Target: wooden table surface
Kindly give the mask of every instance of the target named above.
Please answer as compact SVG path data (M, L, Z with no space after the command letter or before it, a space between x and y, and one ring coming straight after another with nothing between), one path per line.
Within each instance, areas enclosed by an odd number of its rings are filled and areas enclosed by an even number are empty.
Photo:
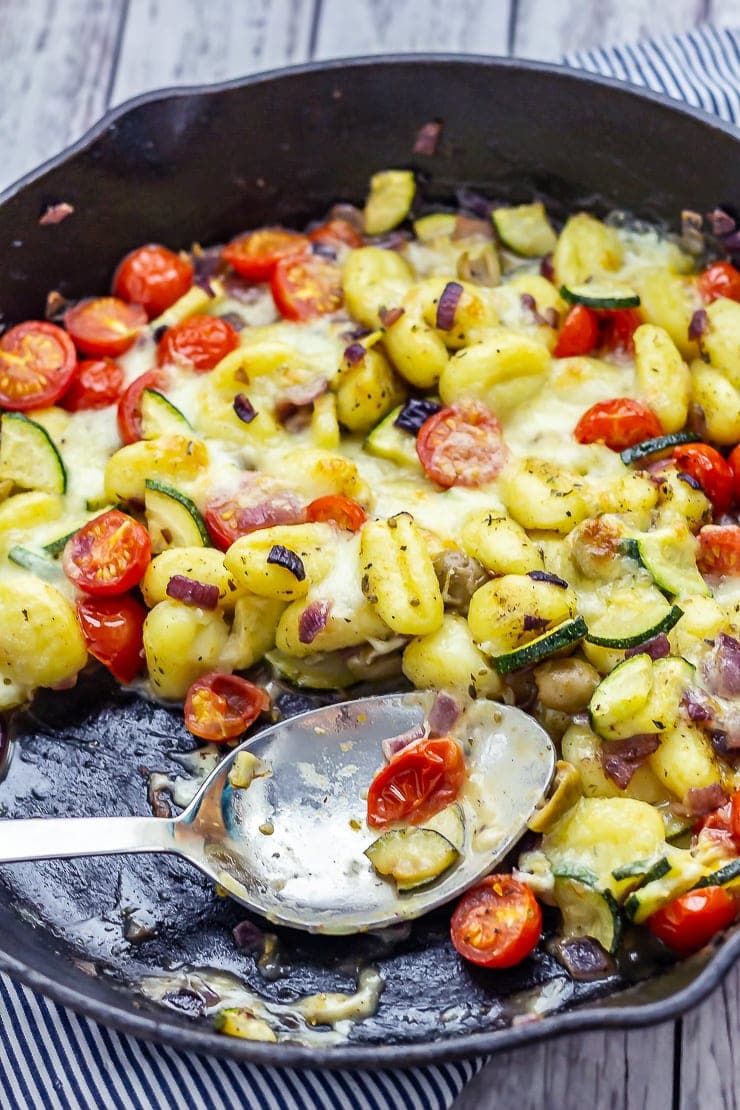
M686 30L703 21L740 24L740 0L497 0L208 0L0 0L0 152L0 189L78 137L107 108L143 91L163 86L217 81L304 60L395 51L464 51L554 60L570 49ZM455 1110L492 1107L503 1110L556 1108L654 1110L716 1110L740 1107L740 968L699 1008L675 1023L631 1032L588 1033L496 1057L463 1094Z

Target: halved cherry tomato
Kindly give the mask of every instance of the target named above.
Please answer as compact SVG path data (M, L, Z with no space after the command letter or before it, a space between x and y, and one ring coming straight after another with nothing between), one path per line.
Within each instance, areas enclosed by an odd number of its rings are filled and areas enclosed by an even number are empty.
M236 238L223 249L222 257L242 277L256 282L269 280L277 264L281 259L290 255L307 253L310 248L310 241L306 235L279 227L266 227L245 234Z
M736 445L730 453L728 458L728 462L733 473L733 487L735 500L740 506L740 445Z
M717 450L709 445L698 443L681 444L673 449L673 457L680 471L687 473L699 482L705 493L712 503L715 514L719 516L726 512L733 500L734 478L732 467Z
M307 320L337 311L343 304L341 268L332 260L316 255L300 255L281 259L275 266L271 280L271 290L276 306L284 318L292 320Z
M634 332L643 322L640 312L634 309L617 309L599 311L601 339L601 346L607 350L625 355L634 355Z
M93 357L106 356L114 357L122 354L132 346L139 332L147 323L146 311L139 305L129 304L116 297L110 296L84 300L65 313L64 324L75 345L80 352Z
M597 403L587 410L580 419L574 431L574 436L579 443L587 444L601 442L614 451L619 451L643 441L663 434L663 429L657 417L650 408L630 398L625 397Z
M728 261L718 261L709 266L699 277L697 283L701 296L705 303L709 303L721 297L728 298L740 302L740 271Z
M367 822L371 827L382 828L399 821L417 825L430 818L456 799L465 779L465 765L462 751L458 743L450 737L422 738L402 749L375 776L369 788L367 802Z
M335 218L327 221L311 231L309 236L311 241L332 246L343 245L354 249L362 246L364 241L362 233L347 220L340 218Z
M244 475L237 487L211 493L205 508L205 521L215 546L225 551L240 537L257 530L279 524L305 523L306 519L306 510L297 497L283 488L278 481L267 475L252 472Z
M72 536L65 546L62 558L63 570L69 580L86 593L100 597L113 597L127 592L140 582L151 560L151 546L149 534L141 524L118 510L110 510L91 520Z
M498 969L512 967L526 958L538 943L542 929L542 915L540 907L528 885L506 874L495 874L487 877L464 894L457 905L451 919L451 939L459 955L476 965Z
M108 358L93 360L84 360L79 362L77 372L65 394L62 403L68 411L76 411L103 408L115 403L120 397L124 381L124 372L119 364Z
M740 575L740 525L705 525L699 533L699 550L697 558L698 567L703 574L722 576L733 576Z
M185 723L189 731L199 738L213 742L227 741L241 735L270 705L270 700L266 692L245 679L235 675L219 672L212 672L196 680L189 688L184 705Z
M13 411L27 411L53 404L66 390L76 370L77 360L75 349L67 333L55 325L44 321L27 321L11 328L0 337L0 407Z
M585 305L575 305L568 313L560 330L554 351L554 356L558 358L586 355L598 345L599 335L599 321L596 313Z
M201 372L213 369L222 359L239 345L239 334L228 321L212 316L200 315L190 317L171 327L164 333L158 345L157 360L160 366L168 364L188 367Z
M449 487L456 485L475 487L491 481L498 475L506 460L507 452L503 442L501 424L494 414L482 403L473 401L462 401L440 410L427 419L418 432L416 444L417 454L428 477L442 486Z
M681 956L687 956L701 948L718 932L728 927L736 919L737 905L731 894L720 886L709 886L701 889L691 890L677 898L648 918L646 923L651 932Z
M77 616L89 652L109 669L116 679L123 683L130 683L142 670L144 663L143 638L143 627L147 612L146 608L129 594L120 597L110 598L85 598L77 601Z
M164 371L157 367L141 375L132 381L119 400L117 416L119 434L124 444L130 444L136 442L142 438L142 426L141 409L142 395L145 389L163 390L168 386L167 377Z
M367 515L362 507L355 501L343 495L327 495L314 500L307 506L306 517L309 522L325 522L332 523L343 529L354 532L358 531L367 520Z
M113 294L125 301L143 306L150 320L161 314L189 290L192 285L194 273L192 262L185 257L157 244L148 244L132 251L123 258L114 275L112 289Z

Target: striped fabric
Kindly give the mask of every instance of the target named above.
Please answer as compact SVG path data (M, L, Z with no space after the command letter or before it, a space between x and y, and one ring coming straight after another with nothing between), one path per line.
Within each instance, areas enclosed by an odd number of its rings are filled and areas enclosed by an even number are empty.
M450 1106L461 1090L484 1063L482 1059L428 1068L379 1073L350 1072L327 1074L243 1066L230 1061L184 1053L119 1034L45 1000L7 978L0 975L0 1110L225 1110L281 1110L316 1107L325 1110L441 1110ZM644 86L718 115L724 120L740 122L740 31L702 27L683 35L666 37L639 44L575 52L564 59L571 66Z

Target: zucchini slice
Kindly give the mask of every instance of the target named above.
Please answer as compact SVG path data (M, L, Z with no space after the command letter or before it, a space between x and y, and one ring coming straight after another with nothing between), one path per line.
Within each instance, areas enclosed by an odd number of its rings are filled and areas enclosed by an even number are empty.
M45 428L22 414L14 412L5 412L0 419L0 479L12 480L21 489L42 491L57 494L66 493L67 473L59 452Z
M671 450L678 445L699 441L700 437L691 431L681 431L671 434L652 438L622 450L619 455L626 466Z
M141 403L141 417L142 439L148 440L167 435L189 435L192 431L192 427L181 411L159 391L152 389L145 389L142 394Z
M276 648L265 653L265 658L274 670L278 677L286 679L299 687L320 690L329 690L344 689L358 682L359 677L348 668L341 652L318 653L300 658L290 656Z
M434 213L422 217L414 221L413 225L416 238L420 241L426 243L442 237L452 236L456 228L457 216L451 213Z
M579 616L575 618L565 620L561 624L524 645L504 654L492 658L492 665L499 674L506 674L527 665L538 662L575 643L583 638L587 632L587 627L583 618Z
M679 522L679 526L673 525L635 536L639 560L648 571L658 587L670 595L698 594L702 596L709 596L711 592L696 566L696 542L685 523Z
M421 472L422 468L416 450L416 438L408 432L396 426L395 422L404 406L399 404L369 432L362 447L368 454L391 461L399 465L407 466Z
M442 810L426 822L423 827L439 833L447 839L459 853L463 851L465 838L465 820L462 808L459 803L453 803Z
M601 636L594 634L593 628L600 627L601 623L612 624L614 620L618 620L621 614L615 612L607 611L604 618L597 624L591 626L585 638L589 642L602 647L614 649L627 649L638 646L673 628L683 615L683 610L675 604L663 617L653 624L649 624L651 614L643 612L643 625L640 631L630 634L606 636Z
M593 693L589 707L590 720L594 731L603 737L617 739L621 737L621 732L615 732L615 727L622 721L631 719L647 704L653 685L653 660L646 654L639 654L623 661L604 677Z
M587 936L597 940L608 953L615 953L621 936L622 924L619 906L611 893L607 890L600 891L571 879L557 879L554 888L555 901L562 914L562 934L565 939Z
M152 551L156 554L173 547L205 547L212 546L209 534L202 515L193 501L184 494L170 486L156 480L145 479L145 514L152 545Z
M379 235L391 230L403 221L409 214L416 190L414 175L411 171L397 170L388 170L372 175L370 182L370 191L364 210L364 218L365 232L369 235Z
M723 886L740 880L740 858L736 858L731 861L713 873L704 876L696 883L692 889L699 889L710 886Z
M529 258L541 257L554 250L557 240L556 234L549 221L544 205L540 202L512 207L502 207L492 211L491 216L496 232L503 245L518 255Z
M17 565L33 573L38 577L48 581L59 580L61 573L60 565L52 559L21 545L13 545L8 552L8 559Z
M643 922L660 908L694 886L703 876L706 869L685 850L668 847L666 858L660 862L668 865L659 872L656 865L656 877L651 879L647 875L643 884L629 895L625 903L625 913L628 918L638 924Z
M627 286L597 281L591 281L576 285L563 285L560 290L562 298L570 304L579 304L596 309L623 309L636 307L640 306L640 297L634 290Z
M430 828L406 827L390 830L377 839L365 850L365 854L378 874L393 878L399 891L411 891L438 878L456 862L460 854L457 848L442 834Z
M560 860L552 864L552 874L556 879L571 880L585 886L598 889L599 883L599 879L595 872L577 863L566 860Z

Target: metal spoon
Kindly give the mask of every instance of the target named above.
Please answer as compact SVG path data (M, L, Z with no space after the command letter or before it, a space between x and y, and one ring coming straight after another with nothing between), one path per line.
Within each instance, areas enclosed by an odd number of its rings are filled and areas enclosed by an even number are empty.
M187 858L244 905L275 923L326 934L347 934L382 927L418 916L450 900L491 870L517 841L551 781L556 755L546 731L521 710L489 702L475 702L458 734L470 742L467 759L468 776L461 800L465 818L465 840L458 864L429 887L399 895L393 882L378 876L363 853L378 834L365 823L367 788L382 763L381 741L419 726L426 716L423 696L397 693L342 703L305 713L272 726L231 751L205 781L189 806L175 819L147 817L51 818L0 821L0 863L91 855L169 852ZM228 775L239 753L247 749L263 762L265 771L245 789L231 786Z

